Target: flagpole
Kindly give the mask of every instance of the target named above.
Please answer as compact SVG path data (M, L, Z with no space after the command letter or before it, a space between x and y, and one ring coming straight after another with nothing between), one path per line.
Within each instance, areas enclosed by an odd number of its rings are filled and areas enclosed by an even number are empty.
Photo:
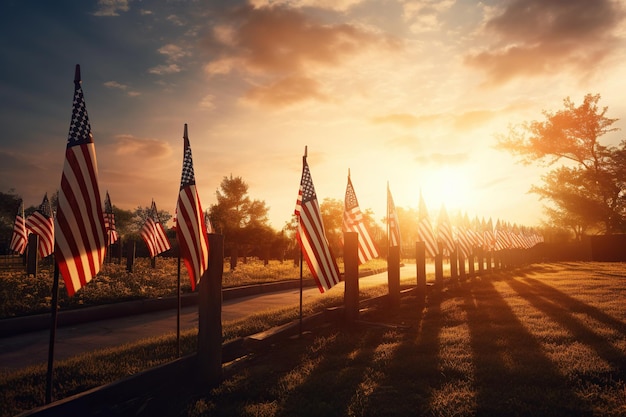
M300 246L300 278L299 311L299 334L302 338L303 328L303 252ZM306 161L308 150L307 146L305 144L305 148L303 158L303 167ZM300 222L300 220L297 221Z
M54 349L56 335L57 319L58 292L59 284L59 272L58 265L55 258L54 266L51 307L51 320L50 333L48 357L48 361L46 383L45 404L51 403L52 399L53 377L53 371Z
M179 249L177 269L177 356L180 357L181 355L180 332L180 326L181 304L181 262L180 249Z

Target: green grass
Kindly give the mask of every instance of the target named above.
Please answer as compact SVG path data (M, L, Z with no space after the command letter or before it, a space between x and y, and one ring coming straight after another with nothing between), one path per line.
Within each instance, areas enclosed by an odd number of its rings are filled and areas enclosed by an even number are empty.
M362 314L362 319L372 322L402 325L395 328L369 325L321 329L240 364L218 388L198 393L178 415L203 416L397 416L414 415L437 416L626 416L626 309L623 302L626 291L626 269L623 264L578 263L539 265L512 273L500 273L465 282L442 292L431 292L423 311L418 299L405 297L400 311L396 315L382 308Z
M369 324L346 326L322 326L299 338L285 340L265 352L253 355L226 368L224 381L215 389L171 381L184 394L155 398L171 416L397 416L414 415L437 416L626 416L626 265L612 263L552 263L486 275L430 293L424 305L414 297L405 297L398 312L384 308L373 308L361 313L360 318ZM54 390L60 397L89 388L89 384L104 383L138 371L149 357L153 365L171 360L174 347L173 338L169 337L95 353L59 363L64 379ZM38 404L43 396L44 368L39 367L0 377L0 404L8 409L1 415L10 415ZM291 308L264 314L224 325L225 338L231 339L291 320L297 316L297 308ZM325 294L305 308L311 312L341 301L342 295ZM195 332L185 333L185 352L191 352L195 345ZM387 291L381 287L362 289L363 297Z

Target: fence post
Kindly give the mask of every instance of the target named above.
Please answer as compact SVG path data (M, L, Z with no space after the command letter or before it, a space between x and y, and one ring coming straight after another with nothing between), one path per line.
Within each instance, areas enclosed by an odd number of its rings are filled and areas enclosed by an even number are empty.
M345 290L344 295L345 317L347 322L353 322L358 318L359 308L359 293L358 270L358 233L354 232L344 232L344 272Z
M424 300L426 293L426 253L425 242L419 240L416 244L416 257L417 279L417 292L419 300Z
M398 309L400 305L400 247L398 246L389 247L387 263L388 267L388 280L389 304L391 309Z
M458 262L459 280L461 281L465 281L466 279L465 264L465 258L462 252L457 250L458 256Z
M133 272L135 257L136 246L136 242L134 240L132 241L127 242L127 261L126 268L127 272Z
M208 234L209 242L209 257L208 268L200 279L198 300L198 348L197 352L198 362L199 379L212 387L218 386L222 378L222 322L221 318L222 300L222 284L224 255L223 242L223 234Z
M27 275L32 275L35 277L37 276L38 268L38 235L34 233L31 233L28 238L27 254L27 258L26 271Z
M475 274L475 263L474 265L475 260L475 256L474 249L476 248L473 248L471 253L468 256L468 273L471 278L473 278Z
M438 253L435 257L435 284L437 288L442 289L443 287L443 246L441 242L438 242Z
M451 251L449 258L450 264L450 271L451 279L452 283L456 284L458 281L458 262L459 254L458 249L455 248L455 250Z

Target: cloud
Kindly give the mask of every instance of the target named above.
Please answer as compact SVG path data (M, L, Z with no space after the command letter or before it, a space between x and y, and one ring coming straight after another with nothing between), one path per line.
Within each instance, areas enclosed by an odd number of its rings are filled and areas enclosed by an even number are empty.
M247 99L274 106L285 106L305 99L326 100L321 88L324 72L340 71L342 65L351 58L374 48L398 49L399 43L387 35L347 23L329 24L319 21L300 10L282 5L256 7L249 5L232 10L224 15L224 23L215 25L204 45L213 58L204 66L208 75L223 74L238 71L251 79L252 89L246 95ZM294 91L287 90L294 87Z
M316 99L322 101L328 100L328 96L321 91L321 86L316 80L305 77L295 76L293 77L287 77L280 79L272 84L256 87L248 91L245 98L262 104L279 107L289 105L309 99Z
M469 159L469 153L458 153L448 154L436 153L432 153L432 154L416 156L415 159L416 162L423 165L429 164L438 165L454 165L465 162Z
M485 23L485 34L497 40L490 48L466 55L465 64L486 71L488 79L487 84L495 85L504 83L516 77L522 77L557 74L564 71L585 76L602 66L598 65L619 47L615 33L624 15L624 11L618 3L610 0L599 0L595 1L581 0L555 1L533 0L513 0L500 14L496 14Z
M113 89L117 89L126 92L128 96L135 97L141 95L141 93L137 91L131 90L129 90L129 86L118 82L116 81L108 81L103 84L103 85L108 88Z
M170 64L166 65L159 65L148 70L149 72L150 73L158 75L162 75L169 74L178 73L181 71L180 67L176 64Z
M143 160L155 160L165 158L172 154L171 146L166 142L155 139L143 139L137 138L131 135L122 134L115 137L115 154L119 156L131 156L140 158Z
M98 16L119 16L118 11L127 12L129 9L128 0L98 0L98 7L97 11L92 14Z
M439 115L441 114L416 116L411 114L405 113L396 113L387 115L375 117L371 119L374 124L391 124L398 125L405 128L411 128L416 127L423 124L432 122L438 120L443 116Z
M437 123L452 127L457 130L464 131L471 129L478 128L485 125L499 114L499 111L489 110L471 110L466 112L450 114L438 113L421 115L417 116L409 113L396 113L375 117L371 119L372 123L377 124L390 124L399 126L408 129L419 127L432 126Z

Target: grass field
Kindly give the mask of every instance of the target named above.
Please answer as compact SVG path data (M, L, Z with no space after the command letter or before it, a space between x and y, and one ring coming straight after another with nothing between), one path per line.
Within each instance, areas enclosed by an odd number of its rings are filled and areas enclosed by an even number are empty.
M266 352L243 360L225 369L225 379L219 387L209 390L180 381L172 381L172 394L151 399L150 408L160 410L162 415L189 416L551 416L626 416L626 265L617 263L556 263L535 265L513 271L502 271L431 291L424 303L413 296L404 297L400 310L395 312L383 307L362 312L359 318L366 323L342 327L329 326L316 329L300 338L285 340ZM129 365L122 373L141 368L131 358L149 354L162 355L161 342L153 341L110 352L95 362L91 354L68 365L66 379L76 386L96 383L105 363L125 363ZM0 391L4 392L0 408L28 396L28 385L40 384L42 374L32 373L0 378ZM255 323L256 329L293 317L288 312L285 317L257 317L225 331L230 337L255 331L248 324ZM195 339L189 334L186 349L193 349ZM92 369L89 375L75 371ZM0 415L14 415L14 409ZM316 306L309 306L307 311L315 311Z
M340 328L326 328L276 347L266 354L243 363L217 388L189 400L180 415L205 416L409 416L626 416L626 269L623 264L589 263L537 264L523 270L474 279L429 295L423 307L415 297L404 298L399 313L392 314L384 309L362 313L364 321L397 325L384 327L370 324Z

